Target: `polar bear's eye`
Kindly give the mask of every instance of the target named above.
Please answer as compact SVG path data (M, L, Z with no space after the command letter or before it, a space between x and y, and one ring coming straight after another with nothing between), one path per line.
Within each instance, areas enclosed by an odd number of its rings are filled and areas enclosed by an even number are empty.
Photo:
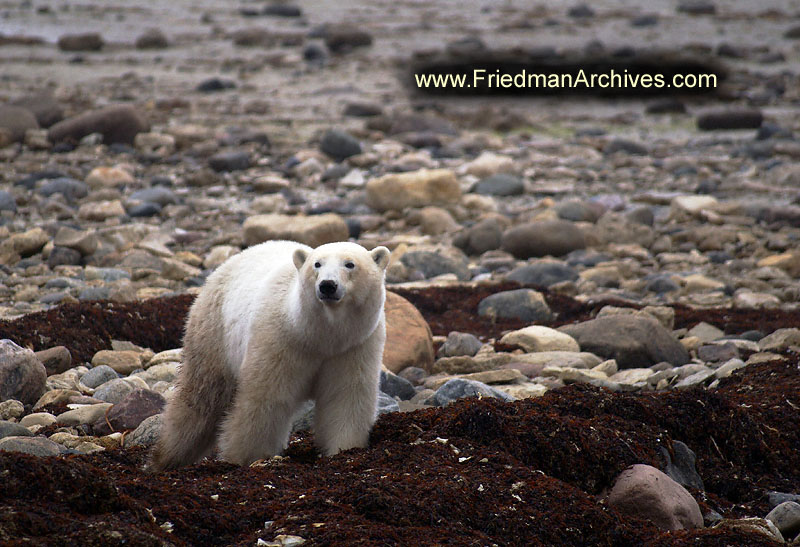
M319 269L321 267L321 263L318 261L314 263L314 268Z
M353 262L349 261L345 263L345 266L346 268L351 270L355 268L355 264Z

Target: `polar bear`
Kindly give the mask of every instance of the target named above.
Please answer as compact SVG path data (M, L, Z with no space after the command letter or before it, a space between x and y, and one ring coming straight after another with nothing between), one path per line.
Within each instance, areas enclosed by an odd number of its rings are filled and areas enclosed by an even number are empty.
M351 242L329 243L314 249L297 242L271 241L251 247L227 260L209 278L189 312L184 340L183 359L176 390L165 411L164 424L149 470L158 471L193 463L212 452L215 442L221 459L242 465L280 453L286 447L294 414L305 400L313 399L316 404L314 428L315 442L326 456L344 449L366 446L371 428L376 418L379 378L385 339L385 272L389 259L389 249L380 246L371 251Z

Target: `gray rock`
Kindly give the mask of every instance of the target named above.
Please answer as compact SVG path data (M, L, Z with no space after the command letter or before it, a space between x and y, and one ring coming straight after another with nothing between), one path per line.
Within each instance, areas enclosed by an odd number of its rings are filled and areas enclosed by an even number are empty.
M613 154L617 152L622 152L633 155L645 155L649 153L647 147L640 143L626 139L620 138L614 138L609 141L603 150L605 154Z
M91 369L82 376L81 383L86 386L92 388L97 388L109 381L119 378L119 374L107 365L100 365Z
M4 190L0 190L0 211L10 211L14 214L17 210L16 200L12 194Z
M19 346L11 340L3 339L0 343L0 402L9 399L14 399L26 404L34 404L44 392L47 376L45 367L36 357L33 351Z
M28 428L17 423L4 420L0 420L0 439L15 436L32 436L33 434Z
M70 203L74 202L87 196L89 191L88 185L81 181L67 177L57 177L59 178L50 179L46 181L38 188L37 192L41 195L47 197L57 193L62 195Z
M484 383L472 380L467 380L459 378L455 378L450 380L438 388L432 398L435 405L440 406L444 406L458 399L466 397L492 397L511 402L516 399Z
M125 438L125 446L141 446L148 447L154 445L159 438L163 422L163 414L155 414L142 421L136 429Z
M469 255L479 255L487 251L498 249L502 241L503 227L497 219L488 217L456 235L452 243Z
M646 225L632 221L625 215L612 212L607 212L597 221L595 235L602 241L606 243L628 244L633 243L649 248L655 240L655 233L652 228Z
M132 193L129 197L129 200L155 203L162 206L173 204L178 204L180 200L177 196L174 191L163 186L154 186L152 187L143 189Z
M424 368L413 366L408 366L401 370L397 375L409 381L413 385L420 385L428 375Z
M583 232L571 222L563 220L533 222L517 226L505 231L502 237L502 249L521 259L551 255L556 256L561 256L575 250L584 248L586 244Z
M166 403L165 398L157 392L147 389L137 389L127 395L119 402L114 405L106 415L95 422L93 428L95 435L105 435L115 431L124 431L136 429L143 420L161 412Z
M515 281L521 284L530 284L545 287L549 287L554 284L566 281L576 281L579 276L578 272L572 268L562 263L554 262L538 262L522 266L511 271L505 276L507 280Z
M465 256L453 256L431 251L409 251L403 254L400 261L408 268L413 271L419 271L426 280L443 274L452 273L456 275L459 280L466 281L470 279L470 275L468 261Z
M478 338L472 334L454 331L450 331L444 343L440 348L439 352L440 356L445 356L449 357L456 356L474 356L483 345Z
M147 217L151 217L160 214L162 210L162 206L156 203L148 202L141 202L127 208L127 215L132 218Z
M11 436L0 439L0 451L6 451L23 453L41 457L54 456L65 452L65 449L60 445L44 437L24 436Z
M674 385L674 389L687 389L699 386L711 378L715 377L715 371L712 369L704 369L706 370L701 370L684 378Z
M698 503L686 489L662 472L648 465L636 464L622 472L617 478L608 496L608 505L623 514L647 519L663 530L673 530L703 528L703 519Z
M384 393L379 392L378 397L378 415L392 412L396 412L401 411L398 402L393 398Z
M784 537L790 540L800 534L800 503L793 501L784 501L769 512L766 519L774 523Z
M137 389L123 378L120 378L108 381L101 385L95 392L93 396L97 399L115 404L121 401L129 394Z
M390 397L397 397L403 400L410 400L416 393L416 391L411 383L407 380L393 373L382 370L380 374L380 383L379 390Z
M98 51L103 48L104 42L100 34L92 32L87 33L67 34L60 36L57 43L59 48L63 51L75 52L80 51Z
M582 351L587 351L603 357L616 360L620 369L647 367L663 361L676 365L683 365L689 361L688 351L660 324L656 320L632 315L611 315L572 325L565 326L558 329L577 339Z
M80 265L82 257L80 252L71 248L60 246L54 246L52 249L48 257L47 262L49 268L53 269L57 266L64 265Z
M773 491L768 493L768 501L770 505L773 509L782 503L788 501L792 501L800 503L800 494L777 492Z
M685 487L689 487L703 491L704 487L703 481L697 472L696 465L696 454L684 443L680 441L673 441L672 445L673 451L673 456L662 447L662 454L667 462L664 472L679 484Z
M660 294L677 291L681 287L674 281L673 281L669 275L658 275L647 281L645 288L648 291Z
M704 345L698 348L698 358L706 362L719 362L726 361L739 357L739 351L735 344L729 342L720 344Z
M82 301L88 301L105 300L109 299L111 292L109 287L88 287L82 290L81 290L77 298Z
M700 130L706 130L756 129L760 127L763 121L763 113L758 109L733 108L729 109L714 110L702 113L697 117L697 125Z
M381 115L384 108L380 105L375 103L359 102L351 102L346 105L343 113L345 116L362 117L369 117Z
M569 200L558 204L555 208L556 212L561 219L575 222L580 221L593 223L597 221L603 212L603 207L593 203L580 200Z
M800 329L796 328L781 328L758 341L759 348L763 351L768 351L785 350L792 346L800 346Z
M502 173L498 173L485 178L474 185L471 191L482 195L501 196L513 196L523 194L525 189L523 181L518 177L513 175Z
M332 158L337 161L341 161L351 156L359 154L363 151L360 142L348 133L337 129L329 129L323 136L320 142L320 150Z
M67 142L76 143L86 136L93 133L99 133L103 135L103 143L108 144L120 143L132 145L137 133L149 131L149 125L141 112L131 105L113 105L103 108L83 113L55 124L49 129L48 138L53 143Z
M0 133L6 133L11 142L22 142L28 129L38 129L39 125L34 114L25 108L18 106L4 105L0 105Z
M531 289L520 289L497 293L485 298L479 303L478 310L479 315L498 318L511 319L517 319L528 322L545 321L552 319L552 313L542 294Z
M245 151L224 151L213 155L208 160L209 165L215 172L228 172L247 169L251 166L250 154Z

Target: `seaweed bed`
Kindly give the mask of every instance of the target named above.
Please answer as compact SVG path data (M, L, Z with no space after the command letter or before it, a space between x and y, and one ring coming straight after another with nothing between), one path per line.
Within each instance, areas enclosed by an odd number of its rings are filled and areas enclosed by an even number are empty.
M694 450L706 492L692 490L704 513L714 510L726 517L763 516L768 512L768 491L800 492L800 356L788 351L783 359L750 366L722 381L717 389L640 393L615 393L578 383L537 398L507 404L491 399L464 399L444 408L383 415L374 428L369 448L351 450L331 458L319 458L307 432L294 437L285 457L242 468L214 460L156 476L142 472L146 451L132 448L58 458L41 458L0 451L0 542L6 545L254 545L259 538L270 541L281 533L301 536L314 545L755 545L772 545L767 537L747 531L716 528L664 533L647 522L622 516L603 502L603 494L618 473L635 462L663 467L662 451L678 439ZM38 349L64 343L79 361L108 346L111 338L131 340L158 350L179 346L182 324L192 297L182 296L129 304L87 303L65 306L0 325L0 335ZM437 335L458 329L490 337L520 325L486 323L473 313L480 298L505 286L486 286L476 289L436 288L399 292L419 307ZM799 313L744 310L696 310L676 306L677 326L691 326L703 319L731 333L799 325ZM554 324L586 319L600 306L547 294L551 307L560 314Z

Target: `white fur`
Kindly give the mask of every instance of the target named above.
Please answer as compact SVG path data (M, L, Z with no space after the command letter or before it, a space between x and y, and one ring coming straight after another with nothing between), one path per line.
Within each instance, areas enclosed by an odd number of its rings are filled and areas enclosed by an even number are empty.
M325 454L333 454L343 449L365 445L376 416L378 380L385 338L384 301L384 275L389 253L383 246L369 252L359 245L345 242L327 244L315 249L293 242L282 241L259 244L229 259L209 277L188 318L183 363L176 396L169 403L165 417L165 427L153 458L153 470L188 464L207 453L216 436L221 458L241 464L280 453L287 444L292 415L306 399L316 400L315 439Z

